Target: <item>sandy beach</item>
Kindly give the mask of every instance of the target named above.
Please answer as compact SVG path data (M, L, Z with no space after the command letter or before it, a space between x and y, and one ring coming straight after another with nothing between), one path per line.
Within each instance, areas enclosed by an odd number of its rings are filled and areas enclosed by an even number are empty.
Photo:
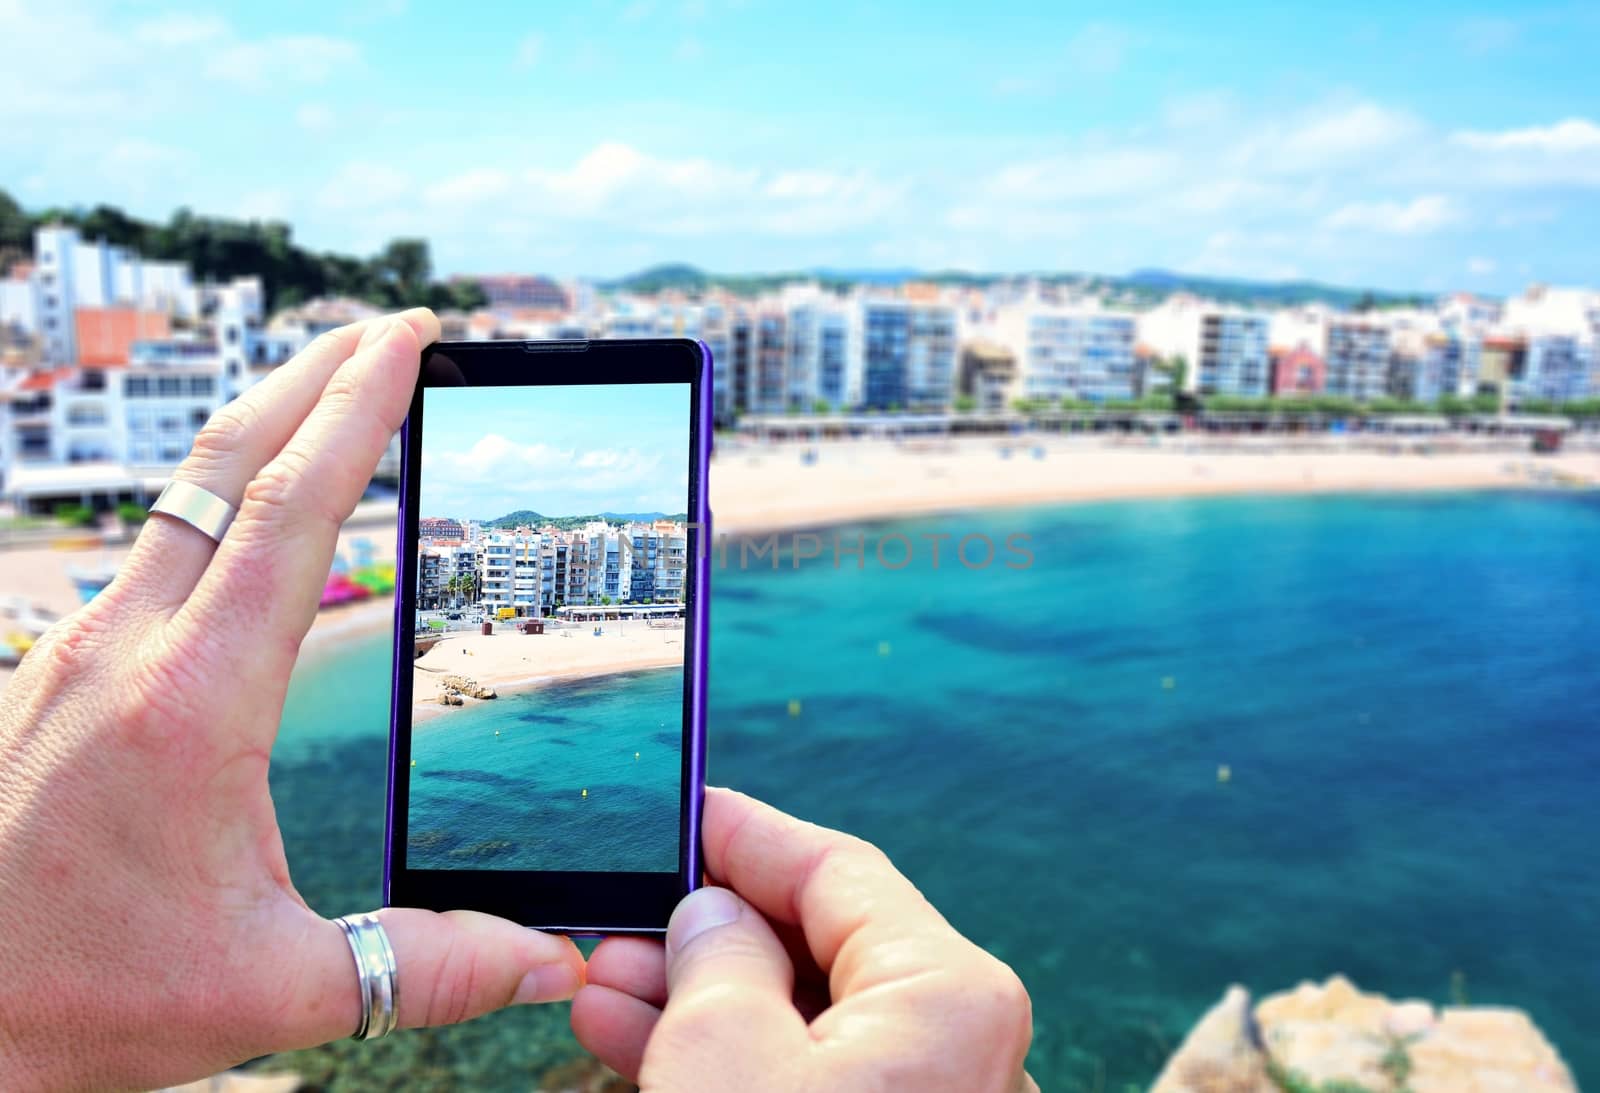
M1600 486L1600 451L1585 449L1554 456L1534 456L1525 449L1422 454L1315 444L1270 448L1193 436L1167 438L1157 447L1145 441L1025 437L916 441L841 441L818 444L721 441L710 479L717 535L765 533L856 521L983 508L1182 495ZM451 636L419 662L417 697L438 712L436 669L464 674L497 688L679 663L682 633L609 623L603 639L582 628L533 637L513 634ZM60 615L79 604L67 568L120 562L129 549L125 546L69 552L40 547L0 550L0 596L19 596ZM306 649L388 630L393 607L387 598L322 611L307 639ZM378 562L393 559L393 509L366 505L341 536L340 551L349 559L362 539ZM0 669L1 684L11 669Z
M710 473L717 535L789 530L851 521L986 508L1117 499L1215 494L1398 491L1519 487L1553 483L1600 485L1600 451L1534 457L1526 449L1424 455L1314 446L1269 448L1185 438L1166 439L1161 446L1025 436L928 442L843 441L810 446L798 443L724 446ZM813 463L801 458L808 448L816 452Z
M444 713L453 708L437 704L445 675L460 675L503 692L555 681L683 664L683 629L652 629L644 621L605 622L601 636L594 636L595 624L582 624L529 636L497 625L493 634L461 633L448 635L416 662L414 673L414 702L419 708Z

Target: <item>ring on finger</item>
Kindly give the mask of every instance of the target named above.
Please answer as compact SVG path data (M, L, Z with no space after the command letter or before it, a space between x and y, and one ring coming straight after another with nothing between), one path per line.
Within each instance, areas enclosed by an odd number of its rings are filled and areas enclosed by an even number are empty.
M345 934L356 963L362 1006L360 1023L352 1038L359 1040L378 1039L392 1031L397 1025L398 997L395 955L382 925L376 914L366 913L341 917L334 920Z

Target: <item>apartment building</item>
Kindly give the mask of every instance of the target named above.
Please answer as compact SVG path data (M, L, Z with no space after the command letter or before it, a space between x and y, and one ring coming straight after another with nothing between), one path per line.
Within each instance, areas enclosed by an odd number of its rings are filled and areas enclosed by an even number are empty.
M859 381L860 398L850 400L869 410L946 407L951 401L955 385L957 356L955 307L939 302L859 295L852 302L848 345L847 384Z
M1165 357L1179 356L1185 361L1184 390L1197 395L1266 396L1270 386L1269 320L1266 315L1218 305L1186 296L1175 296L1138 318L1138 333L1141 341Z
M518 275L513 274L469 277L453 276L452 281L476 284L485 294L488 308L492 310L526 310L564 313L568 311L572 302L567 292L561 285L547 277L535 275Z
M688 547L687 528L665 520L614 527L598 521L570 532L554 528L485 531L481 544L450 547L431 543L426 549L438 555L439 562L424 564L419 591L447 589L452 552L455 559L455 573L461 573L467 557L476 567L478 602L492 612L508 607L519 615L545 615L566 604L681 601L685 588Z
M1063 398L1100 401L1135 398L1138 392L1139 378L1135 353L1136 319L1131 313L1105 311L1089 305L1068 306L1033 301L1000 310L992 327L997 341L1012 351L1019 363L1015 397L1056 401Z
M1329 319L1325 328L1324 358L1326 371L1325 389L1327 393L1366 401L1383 396L1388 392L1391 350L1389 328L1381 321L1352 316Z
M809 292L790 299L786 307L788 348L785 387L785 409L810 410L821 404L831 410L845 409L860 401L861 393L850 368L849 340L851 325L848 303L835 295Z
M1534 399L1562 401L1578 399L1590 394L1591 355L1595 345L1571 334L1539 333L1527 338L1521 373L1510 376L1509 396L1515 401Z

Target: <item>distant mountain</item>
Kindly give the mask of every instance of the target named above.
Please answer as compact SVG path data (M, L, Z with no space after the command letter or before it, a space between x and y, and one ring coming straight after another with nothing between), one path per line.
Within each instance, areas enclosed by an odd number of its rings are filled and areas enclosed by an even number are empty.
M773 290L786 283L811 280L829 288L842 289L857 285L885 286L914 281L981 287L1029 276L1055 284L1071 284L1128 298L1134 305L1152 305L1180 291L1243 306L1287 306L1318 302L1341 308L1402 306L1424 301L1423 294L1368 288L1335 286L1307 280L1276 282L1194 275L1157 268L1136 270L1125 276L1040 271L1001 274L954 270L927 271L906 267L883 269L819 267L803 271L745 274L714 274L685 263L663 264L599 285L606 290L648 294L670 289L694 294L715 287L747 296Z
M1376 289L1334 286L1307 280L1275 282L1190 275L1161 269L1136 270L1124 278L1103 278L1107 286L1124 288L1134 294L1160 298L1182 292L1233 303L1282 306L1321 302L1344 308L1363 306L1381 307L1418 303L1425 298L1419 294Z

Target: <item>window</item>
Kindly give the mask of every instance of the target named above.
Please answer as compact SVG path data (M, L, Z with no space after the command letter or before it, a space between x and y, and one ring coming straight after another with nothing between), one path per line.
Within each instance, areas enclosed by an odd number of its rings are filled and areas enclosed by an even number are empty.
M237 326L230 325L225 328L225 332L224 336L226 344L231 345L237 344L239 337L239 330Z
M159 377L158 382L158 395L163 396L180 396L182 392L182 377Z
M68 414L68 424L72 426L87 427L97 427L106 425L106 417L103 408L96 406L79 406L70 407Z
M186 454L186 449L181 447L168 446L162 446L161 453L161 461L169 463L176 463L181 461Z
M196 396L209 396L214 393L215 385L214 378L209 376L195 376L189 378L189 394Z
M103 371L90 369L82 372L79 385L80 389L86 391L102 391L106 389L106 379Z
M128 376L125 380L125 396L131 398L147 397L150 393L150 382L148 377L136 376Z
M158 429L164 433L172 433L180 431L182 427L181 419L178 416L170 414L162 414L157 423Z
M135 433L148 433L152 426L152 419L149 411L142 410L129 412L127 418L129 429Z
M205 409L197 408L191 411L190 420L192 428L197 431L207 424L209 417L208 413Z
M44 301L47 308L53 309L57 306L58 300L56 296L52 294L45 295Z

